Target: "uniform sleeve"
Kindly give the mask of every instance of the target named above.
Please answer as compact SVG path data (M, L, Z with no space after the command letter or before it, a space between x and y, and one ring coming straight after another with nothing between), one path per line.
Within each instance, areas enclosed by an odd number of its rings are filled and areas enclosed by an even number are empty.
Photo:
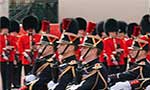
M115 83L121 81L132 80L136 79L139 75L140 71L140 66L136 66L138 67L134 67L134 68L129 70L125 72L120 73L113 75L109 76L110 80L110 83Z
M81 85L76 89L79 90L100 90L98 89L103 90L105 90L107 87L107 80L108 76L106 67L103 65L101 66L104 68L100 68L99 71L95 71L97 72L93 75L88 77L87 75L88 78L86 78L82 85Z
M95 82L96 82L96 74L87 79L85 81L81 86L76 89L78 90L92 90L93 87Z
M129 71L124 72L119 74L118 76L121 82L122 81L129 80L133 80L137 78L140 72L140 70L137 66L137 69Z
M66 86L67 88L68 83L72 81L73 78L72 75L71 71L69 71L63 75L60 79L59 83L56 87L55 90L61 90L59 89L65 90Z

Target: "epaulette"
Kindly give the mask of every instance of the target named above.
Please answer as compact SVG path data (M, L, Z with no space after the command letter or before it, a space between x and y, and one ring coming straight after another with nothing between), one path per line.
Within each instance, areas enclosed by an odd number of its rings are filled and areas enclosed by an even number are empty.
M77 61L75 60L73 60L68 63L69 65L73 65L77 64Z
M142 62L138 63L138 65L143 66L147 65L146 64L143 60Z
M67 72L71 70L73 77L76 77L75 68L73 65L77 64L77 61L75 60L70 61L68 64L70 65L68 66L67 66L63 72L59 75L59 79L61 79L63 75L67 73Z
M53 61L53 60L54 59L50 58L46 60L48 63L49 61L49 63Z
M89 67L91 65L88 63L82 62L82 65L86 67Z
M100 63L96 63L93 68L94 70L91 71L87 76L82 78L82 80L85 80L90 77L94 75L94 74L98 74L97 75L94 86L93 86L91 90L94 90L95 86L96 85L99 78L101 78L103 82L105 85L103 89L101 90L106 90L107 86L107 82L106 81L102 75L102 74L98 69L102 68L102 65Z
M103 67L102 66L100 63L96 63L93 68L93 69L97 70Z

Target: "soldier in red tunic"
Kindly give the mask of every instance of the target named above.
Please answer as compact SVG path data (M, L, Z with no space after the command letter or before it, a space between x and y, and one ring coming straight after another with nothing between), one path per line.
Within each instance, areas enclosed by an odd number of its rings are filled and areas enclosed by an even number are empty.
M86 32L87 23L85 19L81 17L77 17L76 19L79 25L78 36L79 34L80 40L80 44L83 42L84 38L84 37L86 33L85 30ZM76 52L76 56L79 61L81 54L81 48L79 46Z
M132 48L131 52L130 53L131 56L136 60L132 66L133 67L130 67L127 71L120 73L115 74L108 76L110 77L109 82L110 80L110 84L114 84L114 83L118 82L118 84L115 84L112 88L112 90L116 90L115 88L123 90L142 90L142 88L147 87L142 85L142 84L146 83L148 86L148 82L147 84L146 82L146 79L145 80L145 82L141 83L141 85L138 85L138 82L137 85L135 85L134 81L131 80L135 80L138 81L140 84L140 80L139 81L136 79L140 79L149 78L150 78L150 61L146 59L147 53L148 55L149 46L147 41L145 40L147 39L143 39L137 38L139 39L134 40L134 42L131 48ZM123 89L125 88L124 85L127 85L128 89Z
M8 18L3 16L4 17L0 17L0 25L1 23L0 28L0 60L1 72L2 78L3 90L10 90L11 86L11 80L10 82L11 76L10 72L12 72L11 69L12 64L13 60L12 57L9 57L13 55L9 53L12 53L13 48L14 47L10 45L9 29L10 28L9 25L10 27L10 22Z
M12 57L11 57L13 60L13 69L12 82L14 86L14 88L19 88L21 85L21 72L22 66L20 58L19 60L19 55L18 50L17 43L19 36L18 34L20 30L20 26L18 21L16 20L11 20L10 25L10 34L11 40L10 40L14 47L13 51L12 52Z
M126 54L127 50L127 48L123 41L124 40L122 40L119 38L117 38L118 26L118 22L114 19L111 18L109 19L104 23L104 27L105 33L108 33L109 35L109 37L104 39L104 49L108 57L107 60L107 64L109 72L109 74L111 74L125 71L126 67L125 63L125 59L127 55L126 56L127 52Z
M97 23L96 27L96 31L100 38L102 38L102 42L107 36L107 35L104 31L103 25L104 27L104 21L100 21L102 22ZM107 68L107 63L106 58L107 60L107 54L106 56L105 50L103 50L100 55L99 58L100 62L103 63Z
M37 18L34 16L28 16L24 18L23 21L23 29L28 33L24 35L19 38L18 43L18 48L19 52L22 56L22 63L24 67L25 71L25 75L26 75L31 71L33 63L37 56L38 55L36 43L40 41L41 37L41 35L36 33L37 32L39 32L38 27L39 23Z

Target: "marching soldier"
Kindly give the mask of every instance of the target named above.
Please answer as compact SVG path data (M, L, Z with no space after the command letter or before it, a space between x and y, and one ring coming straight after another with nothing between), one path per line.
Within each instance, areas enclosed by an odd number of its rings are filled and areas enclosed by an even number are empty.
M85 32L86 32L83 38L83 41L79 43L82 44L86 38L85 36L87 35L91 35L92 34L96 35L95 26L96 28L96 23L90 21L87 23L87 27ZM84 57L80 56L79 61L84 61ZM80 46L79 47L80 49Z
M107 55L107 64L109 72L109 74L112 74L125 71L126 67L125 61L127 54L126 56L127 52L127 48L123 41L124 40L122 40L119 38L117 38L118 26L118 22L114 19L111 18L109 19L104 23L104 27L105 33L108 33L109 35L109 37L107 38L105 38L104 43L104 49Z
M149 71L150 67L150 63L149 60L146 59L146 57L148 53L149 47L148 42L144 39L137 39L134 43L132 47L132 51L131 49L130 54L131 55L133 59L134 57L136 61L132 67L131 67L126 71L124 72L111 75L110 76L110 84L113 84L117 82L131 80L138 79L149 78L150 76L150 69Z
M83 42L85 34L86 34L87 21L83 18L81 17L76 17L78 18L74 18L78 21L79 27L78 34L80 38L80 44ZM79 47L76 52L77 59L79 60L80 58L81 51L80 47Z
M22 63L24 67L25 71L25 75L26 75L30 72L32 68L32 64L33 64L35 59L36 59L38 53L37 52L37 46L34 44L40 41L41 35L37 34L39 32L38 27L39 23L37 18L34 16L28 16L24 18L23 21L23 29L28 33L24 35L19 38L18 43L18 48L19 52L22 56Z
M125 36L126 34L127 23L124 21L118 21L118 30L117 37L122 40L123 44L126 49L126 51L124 57L125 64L125 68L127 68L128 60L127 55L128 57L128 50L125 39L128 37ZM125 57L125 55L126 55L126 56Z
M59 46L58 44L57 50L59 55L60 63L61 63L60 68L62 68L62 71L59 76L58 83L54 85L52 85L52 82L49 82L48 84L48 88L51 89L53 88L55 90L66 90L66 88L68 84L73 82L75 77L76 77L76 72L75 70L77 66L77 60L75 54L76 49L77 51L77 46L79 43L79 36L77 35L78 31L78 23L75 19L69 18L65 18L64 20L63 18L62 24L62 28L63 32L61 37L59 41L58 40Z
M127 70L135 61L135 59L130 56L129 51L130 53L130 48L132 45L135 39L139 37L141 31L137 28L139 28L139 25L137 23L133 22L133 23L128 24L127 29L127 38L125 40L128 50L128 55L127 66Z
M103 64L99 62L99 54L102 52L103 48L103 44L102 40L99 36L95 35L88 35L84 37L86 38L83 43L78 46L82 46L81 51L81 56L83 57L84 61L82 63L83 66L81 66L77 67L77 70L80 75L81 73L80 77L77 77L77 79L82 79L77 81L80 81L80 83L76 85L73 85L68 89L73 90L97 90L101 89L103 90L107 90L107 72L106 68Z
M0 17L0 25L1 23L0 28L0 60L1 72L2 78L3 90L10 90L11 88L11 77L12 63L14 59L13 58L13 54L14 56L13 51L14 47L13 46L11 41L10 41L11 39L9 35L10 23L9 19L6 17Z
M46 86L49 81L52 80L55 82L56 82L55 79L56 81L58 77L56 77L58 73L58 70L57 65L59 64L58 60L56 60L55 56L55 52L57 44L56 41L59 39L60 35L60 31L58 29L52 30L51 28L50 33L51 34L42 34L42 41L38 44L40 44L39 51L39 56L38 61L37 59L33 67L32 71L30 75L26 76L25 80L29 90L47 90L47 86ZM44 26L44 27L48 25L49 28L50 25L48 24ZM42 30L44 29L42 26ZM23 90L23 88L21 89ZM43 24L42 25L43 27Z
M14 88L19 88L21 85L21 68L22 70L21 66L22 68L21 62L19 58L17 44L18 38L18 34L20 30L20 26L18 21L14 20L11 20L10 23L10 31L11 41L14 47L14 49L12 53L11 58L15 59L13 61L13 71L12 78L12 82L14 86Z
M103 25L104 27L104 21L100 21L102 22L97 23L96 27L96 31L99 36L102 40L103 41L107 36L105 32L104 31ZM107 60L107 54L106 56L105 50L103 50L100 55L99 58L100 62L103 63L107 68L107 63L106 58Z

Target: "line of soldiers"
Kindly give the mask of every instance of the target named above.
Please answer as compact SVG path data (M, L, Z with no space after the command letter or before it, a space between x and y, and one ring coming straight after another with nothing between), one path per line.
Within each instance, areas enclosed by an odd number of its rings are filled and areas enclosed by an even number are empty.
M2 78L3 90L10 90L11 83L12 83L17 86L15 87L20 87L20 83L21 69L21 62L19 58L18 53L16 42L17 42L18 38L19 35L18 35L20 27L18 22L14 20L11 20L11 22L8 18L4 17L0 17L0 69ZM12 78L13 77L15 78Z
M139 25L135 22L128 24L124 21L118 21L113 18L110 18L105 21L102 21L97 23L91 22L87 22L84 18L80 17L74 18L64 18L60 24L60 28L56 27L50 26L50 22L46 20L39 21L37 17L32 15L25 17L22 21L22 25L21 29L27 31L23 34L19 34L20 27L18 22L14 20L10 20L5 17L0 17L1 26L0 27L0 59L2 80L3 86L3 90L10 90L12 84L16 87L20 87L20 83L21 69L23 65L25 73L24 85L19 90L109 90L140 90L145 89L149 90L150 86L150 55L149 51L150 39L150 15L147 14L143 16Z

